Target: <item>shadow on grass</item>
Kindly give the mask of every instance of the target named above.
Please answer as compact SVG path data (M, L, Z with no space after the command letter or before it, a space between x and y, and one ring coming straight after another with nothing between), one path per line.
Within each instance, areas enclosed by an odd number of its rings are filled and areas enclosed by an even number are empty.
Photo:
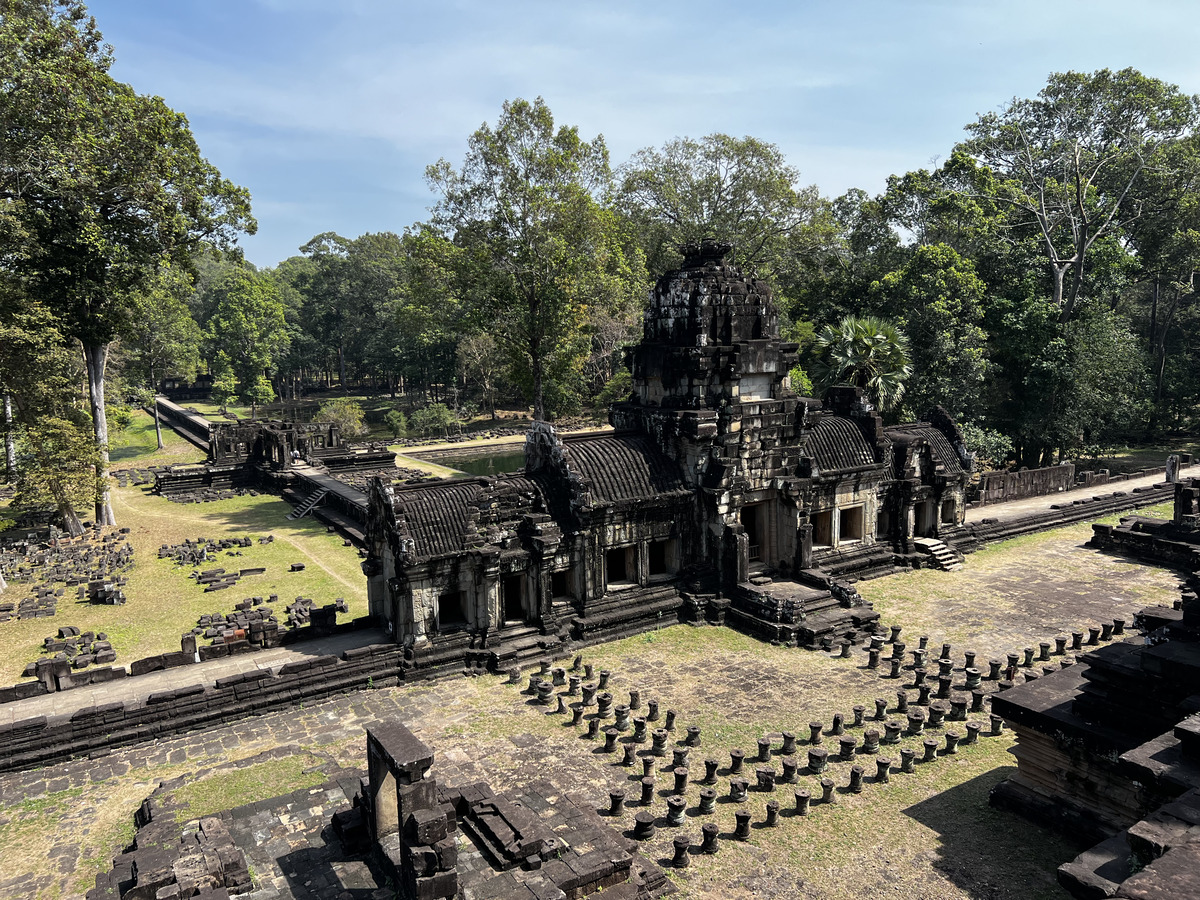
M1011 812L994 808L989 803L989 792L998 783L1016 773L1016 767L1004 765L948 789L903 810L904 814L939 834L941 845L934 866L970 897L983 899L1010 895L1011 888L1019 885L1022 897L1067 898L1067 894L1056 884L1056 868L1089 846L1035 825Z

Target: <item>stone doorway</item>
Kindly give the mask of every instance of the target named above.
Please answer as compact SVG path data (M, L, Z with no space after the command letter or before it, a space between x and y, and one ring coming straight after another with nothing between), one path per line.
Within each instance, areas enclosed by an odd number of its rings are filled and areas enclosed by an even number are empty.
M768 537L768 528L765 520L766 504L762 502L742 507L739 514L740 522L744 529L748 543L748 561L750 565L761 564L768 561L769 554L764 544Z
M936 536L937 510L937 505L932 499L916 503L914 509L914 537L929 537Z
M505 624L517 624L524 623L526 619L525 592L525 576L520 574L503 577L501 584L501 590Z

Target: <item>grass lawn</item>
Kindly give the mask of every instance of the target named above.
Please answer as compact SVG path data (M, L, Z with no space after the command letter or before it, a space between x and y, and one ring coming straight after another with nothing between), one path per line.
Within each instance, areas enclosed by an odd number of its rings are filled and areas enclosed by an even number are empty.
M1070 632L1120 617L1130 622L1134 611L1149 605L1168 605L1179 596L1180 576L1171 570L1084 547L1092 532L1090 521L1017 537L987 546L965 557L963 569L951 572L925 568L858 583L857 590L880 612L883 622L901 624L909 648L922 633L931 635L931 648L949 640L958 650L977 650L981 663ZM1170 517L1170 502L1131 512L1150 517ZM1128 512L1096 520L1114 525ZM1040 628L1031 632L1028 622L1037 622Z
M1190 437L1185 437L1161 444L1140 445L1135 447L1109 448L1103 455L1093 459L1076 459L1076 470L1109 468L1116 472L1126 472L1139 469L1163 466L1169 455L1180 452L1191 453L1195 459L1200 453L1200 441Z
M125 589L127 604L120 606L96 606L64 596L54 617L13 621L0 624L0 644L4 649L5 666L0 667L0 685L16 683L25 664L38 657L43 639L65 624L108 634L121 665L154 653L179 649L180 634L194 627L201 613L232 613L234 604L246 597L279 594L278 610L282 620L284 605L301 595L321 606L343 596L349 604L351 618L367 614L365 586L356 552L314 519L285 520L292 507L277 497L265 495L198 504L175 504L140 487L113 488L113 506L118 525L130 528L129 538L135 549L135 562ZM239 556L219 556L203 567L228 569L266 566L265 574L245 577L235 588L207 594L188 576L194 568L176 566L172 559L158 559L157 552L161 544L178 544L187 539L234 537L249 536L256 541ZM287 570L292 562L306 562L306 571L293 573ZM276 538L272 544L259 545L256 538L270 534Z
M162 431L164 447L160 452L157 448L157 442L153 417L143 410L133 410L132 422L123 431L110 433L110 460L113 468L203 462L206 454L181 437L169 425L163 424Z
M273 798L325 782L327 778L320 768L324 760L318 757L302 753L257 763L240 768L211 770L175 789L172 798L181 805L176 811L176 821L183 822L208 816L249 803Z

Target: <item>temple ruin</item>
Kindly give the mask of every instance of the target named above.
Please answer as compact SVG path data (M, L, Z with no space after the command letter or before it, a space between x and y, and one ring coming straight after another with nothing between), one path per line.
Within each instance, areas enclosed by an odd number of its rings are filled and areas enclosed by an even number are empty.
M731 246L708 240L688 247L682 269L663 275L652 293L641 343L630 352L634 392L610 411L614 434L564 438L546 423L535 423L526 438L524 470L518 474L397 487L376 479L369 490L366 538L370 610L410 652L414 666L433 668L474 664L492 669L549 651L563 643L608 640L678 619L728 623L770 640L812 647L854 638L878 618L843 577L891 572L896 565L934 565L936 548L950 565L957 557L941 540L961 531L971 460L953 423L939 410L928 421L887 428L859 388L833 388L824 403L795 395L788 382L798 346L780 340L776 308L766 284L723 261Z

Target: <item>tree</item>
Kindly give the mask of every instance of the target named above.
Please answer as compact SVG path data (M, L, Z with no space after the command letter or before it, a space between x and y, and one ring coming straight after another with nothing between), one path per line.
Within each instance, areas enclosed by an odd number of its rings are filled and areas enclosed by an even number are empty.
M896 406L904 395L906 382L912 371L909 359L907 341L894 324L871 316L846 316L838 324L827 326L818 333L815 343L819 354L813 376L824 389L839 383L862 387L880 412L885 412Z
M1192 131L1200 114L1200 98L1181 93L1178 88L1129 69L1115 72L1105 69L1088 75L1074 72L1052 74L1037 99L1015 99L999 112L985 115L967 127L972 137L956 148L952 164L974 180L978 192L1009 208L1012 228L1035 234L1050 278L1052 299L1064 324L1072 318L1084 287L1087 261L1100 240L1124 232L1141 214L1140 193L1150 173L1163 172L1172 164L1166 148Z
M18 488L17 503L36 507L48 504L55 510L56 520L74 536L83 532L76 508L95 497L100 457L93 441L87 435L86 416L77 405L78 356L68 345L51 313L44 307L21 296L6 295L0 309L0 393L11 399L15 440L13 461Z
M444 436L448 436L451 428L455 426L461 427L456 412L442 403L434 403L412 413L409 420L410 427L424 436L429 436L434 432L440 430Z
M94 436L102 460L95 520L106 525L114 522L107 490L107 421L105 413L105 375L110 345L132 321L130 298L147 286L164 263L184 264L201 239L229 246L238 231L255 229L246 192L229 182L201 156L185 119L156 97L141 96L106 74L112 59L93 20L78 0L1 0L0 5L0 193L7 217L18 224L24 246L8 259L32 298L43 300L57 311L68 335L82 342Z
M406 417L402 411L395 409L391 409L386 414L384 418L389 431L394 438L401 438L407 433L408 427L408 422Z
M986 333L981 326L986 284L976 275L972 263L944 244L918 247L902 268L888 274L873 286L879 298L881 311L895 322L906 338L912 370L905 389L905 405L909 415L916 418L937 406L943 406L955 421L961 420L965 413L975 420L981 416L982 389L987 372Z
M252 416L256 414L257 405L268 402L274 397L274 390L265 373L286 350L287 340L283 304L277 287L271 278L244 268L229 271L215 287L216 305L207 327L205 339L213 358L218 362L213 374L226 385L230 374L236 381L237 395L252 406Z
M189 311L184 298L191 293L191 281L180 271L168 268L148 290L135 298L139 312L126 331L122 346L126 353L126 375L135 377L149 392L141 397L145 403L152 404L158 448L163 449L163 444L157 398L159 380L170 373L189 381L194 380L199 362L200 329Z
M778 272L797 258L825 250L832 240L828 206L814 186L798 188L799 172L787 163L778 146L749 137L738 138L716 132L700 139L675 138L659 149L649 148L638 151L621 169L621 203L633 219L642 224L651 267L657 271L679 261L678 246L710 236L733 243L736 263Z
M463 251L462 262L470 267L476 307L483 322L495 322L495 334L513 361L513 378L526 391L538 419L546 419L548 389L577 374L588 345L583 335L589 306L614 293L638 293L645 285L631 285L622 278L623 256L613 215L606 215L598 199L610 189L611 177L607 150L601 137L586 143L572 126L555 128L552 113L540 97L532 103L520 99L505 103L495 128L484 123L469 139L466 160L457 171L444 159L427 169L427 179L441 197L434 210L434 224ZM610 290L614 278L620 287Z
M321 405L313 419L316 422L337 424L342 435L346 437L360 437L368 433L368 429L365 420L365 414L361 405L350 398L342 397L333 400Z
M496 340L491 334L485 331L476 331L461 337L457 347L457 358L459 375L464 384L475 386L482 402L489 411L494 422L496 418L496 398L499 388L503 363Z

